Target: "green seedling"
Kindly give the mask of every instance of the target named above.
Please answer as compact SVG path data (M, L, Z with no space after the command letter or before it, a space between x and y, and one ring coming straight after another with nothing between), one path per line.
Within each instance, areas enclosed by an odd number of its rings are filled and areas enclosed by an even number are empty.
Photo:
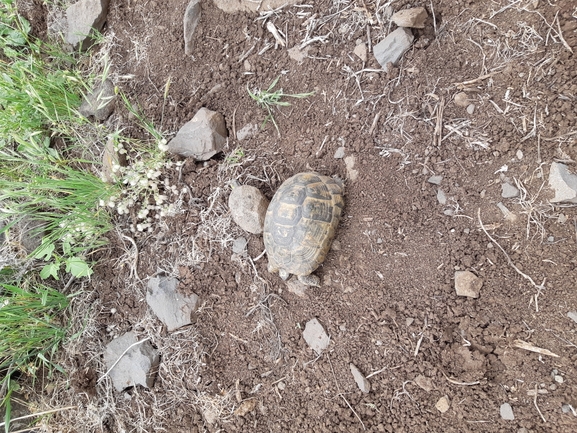
M281 100L282 98L287 97L302 99L314 95L314 92L310 92L297 94L285 94L282 89L282 88L275 91L272 91L277 84L280 78L279 75L266 90L256 89L252 92L247 86L247 91L250 97L257 102L260 107L266 109L268 113L262 125L263 128L269 119L272 121L280 137L280 132L272 111L275 106L291 106L289 102Z

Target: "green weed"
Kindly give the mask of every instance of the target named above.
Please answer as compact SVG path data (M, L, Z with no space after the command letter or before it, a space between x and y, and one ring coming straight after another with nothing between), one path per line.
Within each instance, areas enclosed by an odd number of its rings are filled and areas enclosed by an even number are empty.
M313 95L314 92L295 94L285 94L282 89L282 88L275 91L272 91L277 84L280 78L279 75L266 90L256 89L252 93L247 84L247 91L250 97L257 102L260 107L266 109L268 113L262 125L263 128L269 119L273 122L279 136L281 135L277 124L274 118L272 111L275 106L291 106L289 102L280 100L283 98L288 97L302 99Z

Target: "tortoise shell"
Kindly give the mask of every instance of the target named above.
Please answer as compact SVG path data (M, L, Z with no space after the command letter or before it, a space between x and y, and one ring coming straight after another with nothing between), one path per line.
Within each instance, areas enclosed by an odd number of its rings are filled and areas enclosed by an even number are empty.
M295 175L284 182L275 194L267 210L264 225L264 244L268 256L270 272L279 272L283 275L292 274L299 276L306 276L312 273L324 260L334 237L344 206L344 191L341 181L312 172L307 172Z

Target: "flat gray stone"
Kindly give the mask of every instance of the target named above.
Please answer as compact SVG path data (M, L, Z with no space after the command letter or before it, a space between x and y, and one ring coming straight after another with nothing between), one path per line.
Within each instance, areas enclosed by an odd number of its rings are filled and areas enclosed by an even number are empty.
M435 176L431 176L427 181L429 183L436 185L440 185L442 181L443 177L442 175L433 175Z
M153 386L156 374L156 370L160 361L160 357L157 350L155 350L149 341L145 341L132 347L120 358L123 353L132 345L138 341L135 332L129 332L113 340L106 346L104 354L104 360L108 371L114 364L114 368L108 373L113 383L114 388L119 392L128 387L139 385L150 389Z
M126 155L118 153L115 149L114 144L114 138L110 136L104 149L102 160L101 176L104 181L108 183L113 183L116 181L116 177L114 170L114 166L126 166Z
M571 173L566 165L555 162L554 161L551 165L549 177L549 185L553 190L555 194L554 198L550 200L553 203L564 202L577 203L577 175Z
M399 61L402 56L410 47L414 39L414 37L410 29L401 27L392 32L379 43L372 48L376 59L383 68L386 69L389 62L395 64Z
M214 0L215 6L228 13L243 12L264 12L276 9L285 6L297 4L300 0L265 0L257 2L253 0Z
M500 415L502 419L507 420L513 420L515 419L511 405L508 403L503 403L500 407Z
M361 59L362 62L366 62L368 60L367 51L367 47L365 43L360 43L355 46L355 47L353 51L354 54Z
M258 132L259 126L256 124L247 124L237 132L237 140L242 141L254 135Z
M233 253L238 254L242 254L246 251L248 242L246 238L242 237L240 237L234 240L232 248Z
M567 317L568 317L574 321L577 322L577 311L567 312Z
M186 295L178 292L178 279L173 277L163 277L158 277L150 278L148 285L146 296L147 303L158 319L165 324L169 332L193 323L192 315L197 309L199 298L196 294Z
M224 117L219 113L215 112L203 107L196 113L194 117L181 128L173 139L168 142L168 151L186 157L192 157L199 161L204 161L209 159L222 150L227 141L227 131Z
M356 383L360 390L364 393L369 393L371 388L370 383L366 378L358 369L354 364L350 363L350 369Z
M437 195L437 199L438 201L441 205L445 205L447 203L447 199L446 195L442 189L438 189Z
M502 197L505 198L513 198L518 196L519 194L519 190L514 186L508 183L503 183L502 186Z
M450 407L450 402L449 397L445 395L439 399L435 405L435 407L439 412L444 413L448 411Z
M456 292L458 296L462 296L474 298L478 298L483 284L483 280L471 272L469 271L455 271L455 286Z
M309 347L313 350L319 355L323 352L322 351L328 347L330 341L329 337L322 326L315 317L306 323L305 329L303 332L303 337Z
M334 157L336 159L340 159L344 158L345 154L345 147L342 146L338 148L337 149L335 152Z
M66 11L66 15L68 27L66 42L71 45L75 49L85 50L89 47L94 31L101 31L106 21L109 3L110 0L81 0L69 6Z
M415 383L421 388L427 392L431 391L435 388L434 383L432 379L424 376L422 375L418 375L414 380Z
M185 55L193 55L193 40L194 32L199 22L201 17L201 13L200 0L191 0L188 5L185 11L183 21L184 29Z
M107 79L97 84L92 92L86 96L83 102L79 108L80 113L87 118L92 117L99 121L104 121L111 115L114 110L116 97L114 85L109 79Z
M426 9L423 7L417 7L413 8L401 10L392 15L391 20L395 24L400 27L423 28L425 27L425 22L428 16Z
M240 227L250 233L259 234L263 232L264 221L269 203L268 199L256 187L248 185L241 185L233 188L228 201L229 208L233 219Z

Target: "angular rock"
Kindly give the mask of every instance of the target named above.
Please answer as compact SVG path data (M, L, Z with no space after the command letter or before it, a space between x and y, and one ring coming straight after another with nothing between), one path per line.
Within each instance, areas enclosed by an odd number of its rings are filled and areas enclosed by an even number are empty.
M427 181L428 182L435 185L440 185L442 181L443 177L442 175L433 175L435 176L431 176Z
M511 405L508 403L503 403L500 407L500 415L502 419L507 420L513 420L515 419Z
M185 11L183 21L184 29L185 55L193 55L193 40L194 32L199 22L201 17L201 13L200 0L191 0L188 5Z
M577 203L577 175L571 173L566 165L555 162L554 161L551 165L549 177L549 185L555 193L555 197L549 201L553 203L564 202Z
M107 17L108 8L110 0L81 0L67 7L66 13L68 28L66 42L71 45L75 50L79 48L84 51L89 47L94 31L101 32Z
M269 203L268 199L256 187L248 185L241 185L233 188L228 201L229 208L233 219L240 227L250 233L259 234L263 232L264 221Z
M455 286L456 292L458 296L464 296L474 298L479 298L480 290L483 284L483 280L471 272L469 271L455 271Z
M518 196L519 194L519 190L514 186L506 182L502 184L502 197L505 198L513 198Z
M435 408L441 412L442 413L443 413L447 412L450 406L450 402L447 396L444 396L439 399L435 405Z
M372 48L376 59L383 68L386 69L389 62L394 64L398 62L402 56L410 47L414 39L414 37L410 29L400 27L392 32L379 43Z
M254 135L258 132L258 128L259 128L257 124L248 124L238 131L237 132L237 137L236 137L238 141L242 141Z
M203 107L196 113L194 117L181 128L173 139L168 142L168 151L186 157L193 157L198 161L204 161L209 159L222 150L227 141L227 131L224 117L219 113L215 112Z
M111 369L109 374L115 389L119 392L128 387L140 385L149 389L153 386L156 374L156 370L160 361L160 357L157 350L156 351L148 340L138 344L135 332L129 332L113 340L105 347L104 358L107 370ZM123 354L130 346L130 348L123 356Z
M163 277L158 277L150 278L146 295L146 299L147 303L158 319L165 324L169 332L173 331L181 327L193 323L192 315L197 309L199 298L196 294L188 295L184 295L177 290L178 286L178 279L173 277Z
M433 380L422 375L418 375L414 380L415 383L421 388L427 392L431 391L435 388Z
M335 159L340 159L344 158L345 154L345 147L342 147L342 146L336 149L334 156Z
M353 51L354 54L362 60L362 62L366 62L368 60L367 53L367 47L365 43L359 43L361 44L356 45Z
M357 384L360 390L364 393L369 393L370 391L370 383L366 378L358 369L354 364L350 363L350 369L355 381Z
M302 50L299 45L295 45L295 46L287 50L287 52L290 58L300 63L301 62L305 60L308 56L308 51L310 50L310 46L306 46Z
M110 136L104 149L102 160L101 176L104 182L111 183L115 183L115 167L126 166L126 155L120 153L115 149L114 145L115 139L111 136Z
M466 109L467 113L471 115L474 113L475 109L475 105L473 104L469 104Z
M577 311L567 312L567 317L568 317L574 321L575 322L577 322Z
M78 109L81 114L87 118L92 117L99 121L104 121L111 115L114 110L116 97L114 85L108 78L98 84L90 94L86 96L84 101Z
M214 4L223 11L228 13L243 12L253 12L264 11L262 12L273 10L281 7L284 5L293 5L302 0L265 0L257 2L253 0L214 0Z
M437 199L438 201L441 205L445 205L447 203L447 199L446 195L442 189L438 189L437 195Z
M319 356L322 352L322 351L328 347L330 341L329 337L322 326L315 317L306 323L305 329L303 332L303 337L309 347L315 351Z
M358 170L354 169L355 164L356 160L354 156L352 155L351 155L346 157L345 156L344 160L347 172L347 176L350 181L353 182L358 178L358 174L359 174Z
M425 22L428 16L426 9L423 7L417 7L413 8L401 10L392 15L391 19L397 26L402 27L421 28L421 29L425 27Z

